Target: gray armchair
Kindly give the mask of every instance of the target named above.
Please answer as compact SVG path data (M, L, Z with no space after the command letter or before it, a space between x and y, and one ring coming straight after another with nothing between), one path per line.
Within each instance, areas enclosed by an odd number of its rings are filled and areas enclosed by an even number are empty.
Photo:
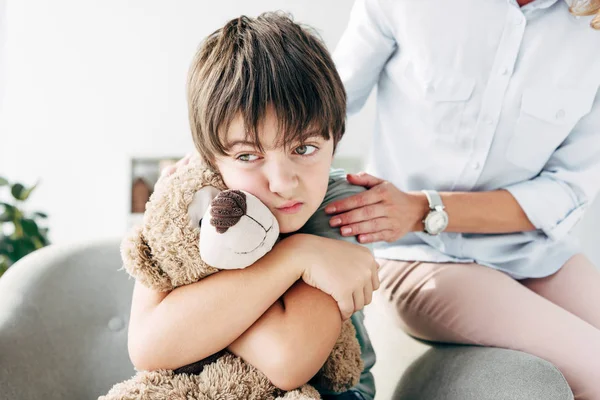
M51 246L37 251L21 260L7 271L0 280L0 399L7 400L72 399L95 399L109 390L113 384L134 375L134 370L127 353L127 329L133 282L124 271L118 271L121 265L118 240L90 244Z
M35 252L18 262L0 280L0 400L62 399L95 399L109 390L113 384L130 377L134 372L127 353L127 327L133 282L124 271L120 271L119 239L99 242L74 245L54 245ZM394 398L408 400L465 400L476 399L571 400L573 396L560 372L550 364L535 357L513 351L462 346L444 346L433 348L414 362L400 381Z

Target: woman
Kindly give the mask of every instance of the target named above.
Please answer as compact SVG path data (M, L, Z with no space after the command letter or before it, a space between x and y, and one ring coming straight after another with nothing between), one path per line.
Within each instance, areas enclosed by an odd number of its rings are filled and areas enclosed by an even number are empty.
M564 374L578 399L600 399L600 273L584 255L570 232L594 198L600 185L600 54L600 18L582 18L578 17L600 10L599 1L568 4L562 0L417 2L410 1L358 0L334 57L347 92L349 111L358 111L377 83L377 119L369 174L348 176L351 183L367 187L369 191L329 205L330 224L363 243L378 242L375 255L381 259L381 289L394 317L409 334L426 340L502 347L528 352L554 363Z

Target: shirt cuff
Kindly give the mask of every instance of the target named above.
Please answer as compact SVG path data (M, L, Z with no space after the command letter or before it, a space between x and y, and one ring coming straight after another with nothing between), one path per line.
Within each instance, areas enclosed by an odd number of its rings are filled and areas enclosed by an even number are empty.
M518 183L505 187L513 196L522 208L532 224L552 240L558 241L566 236L581 218L587 207L587 203L579 201L575 193L566 183L541 175L532 180Z

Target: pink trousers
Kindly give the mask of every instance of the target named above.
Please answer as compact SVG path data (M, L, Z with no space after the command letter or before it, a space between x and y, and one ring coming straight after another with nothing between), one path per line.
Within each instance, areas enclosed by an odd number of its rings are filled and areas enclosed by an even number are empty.
M499 271L476 264L407 262L379 259L381 286L377 295L384 297L394 320L410 335L429 341L471 344L512 349L529 353L549 361L559 368L569 383L577 400L600 400L600 273L584 255L575 255L556 274L545 278L518 281Z

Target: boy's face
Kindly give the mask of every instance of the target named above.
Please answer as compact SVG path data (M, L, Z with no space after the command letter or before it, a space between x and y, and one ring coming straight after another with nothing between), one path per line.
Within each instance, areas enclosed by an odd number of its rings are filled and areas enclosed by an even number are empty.
M261 152L246 138L242 117L238 116L230 125L225 142L228 149L228 156L217 156L215 163L228 188L233 189L244 190L256 196L267 206L277 219L281 233L290 233L299 230L318 208L324 199L328 185L329 171L333 156L333 139L327 140L319 136L311 137L304 143L295 143L289 148L273 146L278 136L278 122L274 112L271 108L267 113L259 131L260 142L265 152Z

